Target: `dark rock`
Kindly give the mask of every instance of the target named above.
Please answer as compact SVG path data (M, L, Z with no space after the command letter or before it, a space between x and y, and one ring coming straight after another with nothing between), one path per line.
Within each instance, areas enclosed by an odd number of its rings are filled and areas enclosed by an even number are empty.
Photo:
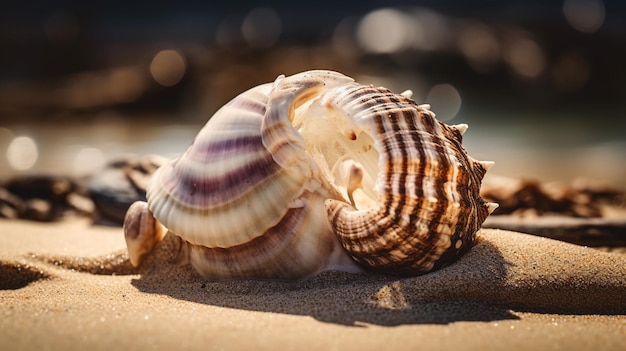
M38 221L51 221L57 218L56 211L51 202L52 201L36 198L32 198L34 199L29 199L24 202L24 210L20 218Z
M522 217L515 215L491 215L483 224L483 228L501 229L514 231L541 236L585 246L596 247L626 247L626 218L581 218L562 216L552 216Z
M30 199L37 198L51 201L57 203L64 203L68 195L76 190L77 186L76 182L68 177L40 175L34 176L27 176L11 179L5 184L5 188L11 193L24 199Z
M102 220L109 221L115 224L122 224L124 219L125 214L130 205L136 201L146 201L146 188L151 176L166 160L165 158L153 155L141 157L131 157L127 159L115 161L108 164L103 169L92 176L89 180L87 186L89 196L93 201L98 212Z
M0 188L0 218L15 219L19 218L23 210L23 202L21 198L13 194L4 188Z
M610 186L583 179L578 179L570 184L558 182L543 183L536 180L511 178L493 176L485 179L481 189L481 196L488 201L500 204L493 215L506 215L511 214L525 217L530 216L556 215L583 218L600 218L608 216L616 209L621 209L626 202L626 193Z
M40 221L52 221L63 217L68 210L75 210L68 200L80 191L80 187L77 181L69 177L40 175L33 176L24 176L11 179L4 184L4 188L0 188L0 217L16 219L19 218Z

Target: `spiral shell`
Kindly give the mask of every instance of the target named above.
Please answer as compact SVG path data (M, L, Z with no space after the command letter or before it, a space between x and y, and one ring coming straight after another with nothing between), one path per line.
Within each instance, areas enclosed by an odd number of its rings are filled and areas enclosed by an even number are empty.
M348 77L332 71L308 71L253 88L243 93L216 112L182 156L163 166L154 175L147 191L148 205L133 205L127 214L125 229L131 259L136 265L162 236L165 228L187 242L190 261L198 271L210 278L243 278L298 279L328 268L357 272L357 266L403 275L422 274L453 261L470 248L477 230L495 205L484 202L479 196L481 180L490 163L472 160L461 145L461 135L468 126L448 126L438 121L425 105L419 105L410 99L410 93L395 94L387 89L358 84ZM166 227L155 230L154 224L144 225L146 215Z
M436 120L435 115L425 106L420 106L408 97L392 93L389 89L353 84L344 85L320 99L320 103L348 118L355 126L374 140L374 149L378 151L377 187L376 204L368 208L356 210L347 203L330 199L326 204L331 225L342 244L354 259L361 264L381 270L410 275L424 273L448 263L465 252L472 246L476 232L494 207L481 199L479 195L481 181L490 163L475 161L467 155L461 144L461 132L467 129L465 125L451 127ZM372 169L367 172L373 177L376 171Z

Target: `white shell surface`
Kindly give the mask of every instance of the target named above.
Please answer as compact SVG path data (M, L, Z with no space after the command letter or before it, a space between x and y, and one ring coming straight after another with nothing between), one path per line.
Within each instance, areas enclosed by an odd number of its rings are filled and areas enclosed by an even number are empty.
M229 247L242 244L261 235L280 221L290 207L298 206L300 197L305 190L318 191L327 196L327 190L320 188L320 182L313 176L316 166L304 152L303 139L291 125L290 119L294 112L294 105L312 95L318 95L330 87L351 81L348 77L332 72L316 71L285 78L280 76L276 82L262 85L243 93L219 110L199 133L194 142L181 157L162 167L156 172L148 189L148 203L156 218L171 231L193 244L211 247Z

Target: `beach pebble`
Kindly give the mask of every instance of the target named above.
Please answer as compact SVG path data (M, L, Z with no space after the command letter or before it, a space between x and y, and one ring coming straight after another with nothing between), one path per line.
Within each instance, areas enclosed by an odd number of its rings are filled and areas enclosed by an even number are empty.
M132 156L121 160L117 160L109 163L100 171L91 176L87 184L87 190L90 197L93 201L100 217L100 220L122 225L125 214L130 205L136 201L145 201L146 197L146 188L151 176L160 165L164 163L166 159L162 157L154 155L146 156Z
M39 221L52 221L62 218L67 212L72 210L81 213L91 215L92 211L85 212L80 208L76 208L69 199L80 195L80 187L77 181L69 177L41 175L26 176L17 177L6 182L0 189L0 217L5 218L14 219L18 218ZM84 205L83 208L89 208Z
M0 188L0 218L15 219L19 218L22 211L23 205L23 201L17 196L13 194L4 188Z
M51 221L55 219L55 211L51 202L43 199L37 198L32 198L34 199L29 199L24 202L24 210L20 218L38 221Z
M77 186L76 182L68 177L58 176L35 175L29 176L17 177L8 181L4 187L11 193L24 199L38 198L60 203L65 202L65 200L70 193L76 190Z
M498 203L499 207L494 211L493 215L501 215L510 214L522 217L534 217L546 215L557 215L584 218L591 218L610 217L618 209L622 209L626 198L626 193L616 188L588 179L577 179L571 183L555 182L542 182L533 179L511 178L492 175L484 180L480 195L487 200Z

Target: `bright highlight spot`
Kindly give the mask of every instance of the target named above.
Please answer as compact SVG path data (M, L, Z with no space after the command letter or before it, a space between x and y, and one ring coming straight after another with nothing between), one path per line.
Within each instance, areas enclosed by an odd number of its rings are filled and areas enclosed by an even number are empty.
M39 156L37 145L33 139L25 136L17 137L8 145L6 156L10 166L14 169L20 171L27 170L33 167L37 161Z
M74 161L73 167L75 172L79 174L86 174L91 173L96 170L103 166L105 161L104 157L102 153L99 149L91 147L87 147L80 150L75 156Z
M423 8L419 8L411 12L411 17L407 16L405 25L407 32L405 35L412 41L411 47L415 49L438 51L439 50L445 50L449 40L450 34L450 30L447 17L431 10Z
M394 9L381 9L368 13L360 22L357 29L357 39L360 45L365 51L377 54L384 54L397 52L407 48L413 41L412 35L417 35L412 29L411 21L406 14Z
M241 29L243 37L249 45L257 47L270 47L276 43L281 35L282 25L279 15L274 10L267 8L258 8L251 11L245 18L242 24Z
M186 65L185 58L178 52L174 50L163 50L156 54L150 65L150 71L152 76L156 82L164 86L169 87L176 85L184 76L186 69Z
M437 118L442 121L447 121L453 119L459 111L461 107L461 97L457 89L449 84L440 84L434 86L430 91L425 102L431 105L433 111L435 111Z
M605 19L605 7L602 0L566 0L563 5L563 13L568 23L575 29L584 33L592 33L598 30L602 25Z

